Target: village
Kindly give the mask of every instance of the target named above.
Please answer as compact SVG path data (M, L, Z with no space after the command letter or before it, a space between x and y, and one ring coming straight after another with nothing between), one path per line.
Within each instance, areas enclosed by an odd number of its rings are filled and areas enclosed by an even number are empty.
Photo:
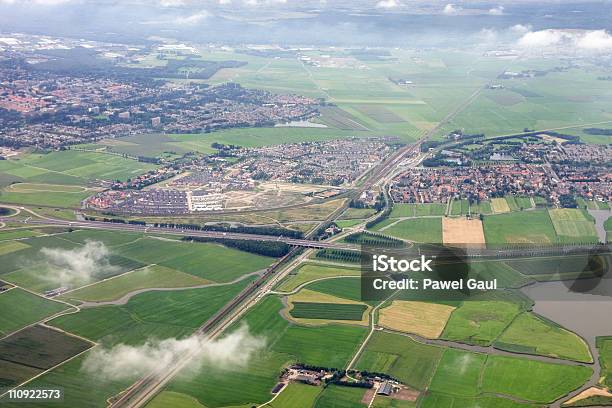
M308 202L314 199L328 199L343 193L361 177L393 151L392 140L380 139L354 139L348 139L280 145L262 148L234 148L224 151L234 160L230 161L223 157L201 157L179 164L169 163L159 168L124 182L114 182L105 190L90 197L83 202L84 208L88 209L127 214L173 215L197 212L248 209L261 209ZM375 196L363 196L362 201L375 201Z
M450 198L463 199L478 202L509 194L530 197L540 196L548 199L552 205L561 205L562 197L574 196L606 203L612 198L612 174L609 167L609 159L612 155L612 147L572 143L560 138L548 135L539 135L520 138L489 139L474 138L440 150L420 166L401 172L392 182L390 192L394 202L415 203L446 203Z

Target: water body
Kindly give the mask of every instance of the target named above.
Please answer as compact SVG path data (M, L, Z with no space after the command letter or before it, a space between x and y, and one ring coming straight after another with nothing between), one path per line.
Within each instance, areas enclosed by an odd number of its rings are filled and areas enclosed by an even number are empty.
M590 379L584 384L564 397L547 406L554 408L561 408L563 403L583 391L598 384L601 373L598 350L596 346L596 336L612 335L612 320L609 313L612 309L612 297L600 294L574 292L569 289L566 282L554 281L552 282L539 282L522 288L523 292L535 301L534 312L549 319L578 334L587 342L594 361L591 366L593 373Z
M275 124L274 127L295 127L316 128L327 128L328 126L324 124L306 121L291 121L285 123Z
M611 279L605 279L603 285L605 290L594 290L589 293L574 292L569 289L566 282L557 281L551 282L539 282L525 287L521 290L529 297L535 301L534 312L556 322L584 338L592 349L595 347L595 340L596 336L612 335L612 319L610 319L610 311L612 311L612 297L609 293ZM596 291L600 294L592 294Z

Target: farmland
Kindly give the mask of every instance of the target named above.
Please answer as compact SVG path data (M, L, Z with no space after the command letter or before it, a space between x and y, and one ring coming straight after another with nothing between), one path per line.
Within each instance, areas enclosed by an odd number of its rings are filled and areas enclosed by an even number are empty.
M587 344L577 335L539 317L530 313L523 313L515 319L499 338L494 345L499 348L524 353L543 355L586 362L591 362L592 360Z
M376 332L371 338L357 363L356 368L370 371L387 373L397 378L410 386L420 390L424 389L429 383L443 351L441 348L420 343L404 336L382 332Z
M602 368L602 379L601 383L609 388L611 387L612 383L612 338L608 337L597 337L597 346L599 350L600 356L600 360Z
M583 242L598 243L597 233L595 229L594 222L585 215L584 210L576 209L551 209L549 212L555 230L561 241L570 243Z
M269 404L265 405L265 407L272 408L283 408L287 407L304 408L312 408L313 405L318 395L323 391L318 387L297 383L290 383L282 392L279 397Z
M43 298L19 288L15 288L10 290L0 293L0 308L3 312L0 316L0 333L3 337L8 334L40 320L54 315L65 310L70 309L68 305Z
M3 368L0 375L0 384L7 386L15 385L76 355L90 348L91 344L81 339L41 326L32 326L0 340L0 364Z
M379 231L397 238L419 242L432 243L438 243L442 242L442 223L440 218L416 218L414 219L407 219L380 230Z
M362 405L361 400L365 391L364 389L348 387L328 386L318 398L313 408L326 408L330 407L339 408L353 408Z
M116 155L72 150L44 153L33 153L22 156L17 160L5 160L0 163L0 176L8 175L23 183L5 186L0 193L0 202L78 208L82 199L92 194L85 187L97 180L125 180L155 168L156 166Z
M554 228L547 211L537 210L526 212L519 212L486 216L484 218L483 226L487 245L514 244L549 244L557 242L557 237ZM529 224L529 228L524 227Z
M495 356L489 356L483 372L482 388L484 392L501 393L507 395L512 395L522 399L537 402L548 402L560 397L584 383L591 374L591 369L583 366L570 366L541 362L519 358Z
M440 304L394 300L389 306L380 309L378 324L383 327L393 330L409 333L413 333L428 338L436 338L440 336L454 308L450 306Z
M293 308L290 312L291 316L296 318L311 319L345 320L362 320L363 314L367 307L366 305L352 304L325 303L303 302L297 302L293 302Z
M365 335L365 329L344 325L328 325L320 327L306 327L294 325L281 317L279 313L283 306L277 297L267 297L248 312L242 320L248 325L250 331L253 335L266 337L267 348L250 362L248 370L236 368L219 369L211 367L193 377L178 378L169 385L169 390L195 397L204 405L210 407L219 407L258 403L262 403L270 399L269 392L276 382L280 370L286 363L299 361L308 364L336 367L342 367L346 365L350 357ZM240 388L235 387L236 382L240 383Z
M51 320L48 324L97 342L103 341L112 343L121 342L128 344L139 344L152 337L159 338L180 337L190 334L239 292L248 283L244 281L233 285L176 291L148 292L134 296L124 305L102 306L83 309L78 313L62 316Z
M99 282L99 283L81 288L63 295L62 298L85 301L96 302L109 301L120 298L129 293L140 289L153 288L176 288L203 285L209 283L209 281L183 272L157 265L142 268L120 276Z
M359 269L334 266L330 266L311 264L307 263L301 266L284 281L281 284L278 289L282 291L290 291L307 282L317 279L334 277L335 276L359 276Z
M519 311L519 306L514 303L499 301L469 301L463 303L460 307L454 310L444 330L442 337L449 340L476 344L489 345L497 338L510 323Z
M487 359L487 355L451 349L446 349L436 369L435 374L431 382L430 387L431 391L450 392L454 395L463 396L475 396L479 394L479 383L482 370Z

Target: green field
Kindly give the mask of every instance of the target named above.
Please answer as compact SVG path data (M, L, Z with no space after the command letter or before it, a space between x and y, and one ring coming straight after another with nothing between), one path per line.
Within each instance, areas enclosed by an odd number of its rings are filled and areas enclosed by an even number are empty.
M572 243L577 242L585 242L594 243L598 242L597 232L593 221L586 216L583 209L565 209L550 209L549 214L557 234L562 242Z
M80 201L93 193L78 186L86 186L97 180L125 180L144 173L157 167L156 165L145 163L115 155L87 151L68 150L43 153L34 153L22 155L19 159L4 160L0 162L0 178L15 177L15 181L20 181L27 184L15 184L11 186L5 186L0 193L0 202L20 204L53 206L63 208L80 208Z
M433 204L420 204L416 205L415 209L415 213L417 217L428 216L441 216L445 215L446 211L446 204Z
M517 402L510 399L489 396L477 397L463 397L453 396L443 393L437 393L433 392L428 394L421 400L420 407L423 408L484 408L540 408L541 405Z
M454 349L446 349L437 367L429 388L430 390L460 396L476 396L480 394L480 382L481 374L488 355L468 352Z
M602 379L601 383L609 388L612 388L612 337L598 337L596 341L599 352L599 357L602 369L601 376L602 374Z
M356 367L358 369L376 372L383 372L393 376L408 385L417 389L422 390L426 388L443 353L443 348L422 344L404 336L382 332L375 332L371 338L362 354L357 362Z
M178 271L158 265L143 268L106 280L97 283L93 285L72 291L62 296L62 298L94 302L108 301L121 298L124 295L135 290L149 288L174 288L196 286L208 283L208 281L186 273Z
M306 286L307 289L333 296L355 301L361 302L361 283L359 277L349 277L346 278L314 282Z
M514 303L499 301L466 301L458 308L454 309L441 337L445 339L474 344L485 345L491 344L503 331L510 323L519 312L519 305Z
M417 218L415 219L411 219L403 220L381 231L383 233L398 238L413 241L429 243L442 243L442 223L441 218Z
M91 347L91 344L81 339L43 326L36 325L29 327L0 340L0 360L10 361L10 362L40 369L48 369L69 358Z
M164 408L168 407L181 408L206 408L198 402L195 398L179 393L168 391L163 391L154 397L146 406L148 408Z
M415 207L418 205L414 204L397 203L393 205L392 210L388 218L415 217Z
M560 72L549 72L545 75L528 78L519 78L498 80L505 89L487 89L439 131L440 136L453 129L464 129L469 134L483 133L488 136L496 136L522 132L524 128L539 130L571 126L577 126L610 120L609 110L605 107L610 96L609 91L596 79L605 72L600 68L592 66L585 69L571 69ZM521 61L505 67L509 70L518 71L536 67L543 70L565 65L562 61L554 59L532 59L526 64ZM581 138L590 143L606 143L605 138L589 136L581 133ZM571 132L571 129L563 129L562 133ZM568 86L559 86L560 82Z
M362 388L344 387L331 385L324 389L324 390L318 398L313 408L360 408L366 406L360 402L366 390Z
M452 204L451 202L450 215L452 216L456 216L465 215L469 214L470 209L470 205L468 200L464 199L453 199Z
M300 266L297 270L292 272L279 286L277 290L284 291L290 291L307 282L317 279L326 278L336 276L359 276L360 272L359 268L349 268L334 266L329 266L306 263Z
M127 304L119 306L104 306L82 309L79 313L62 316L50 321L49 324L59 328L97 342L103 342L107 344L114 344L120 342L127 344L139 344L150 338L164 339L171 337L180 337L190 334L237 294L248 284L247 280L232 285L175 291L147 292L131 297Z
M290 315L295 318L312 319L348 320L362 320L365 311L367 307L366 305L356 304L315 303L307 302L294 302L293 307L290 311Z
M575 334L535 315L531 313L523 313L515 319L512 323L504 332L495 343L495 347L511 351L548 356L579 361L586 362L592 362L592 358L587 345L582 339Z
M270 391L276 383L283 366L290 362L302 362L308 364L331 367L344 367L348 362L365 336L367 329L354 326L332 324L319 327L310 327L298 326L287 321L279 313L284 306L278 298L271 296L265 298L247 313L241 321L247 324L252 334L265 337L267 347L252 360L246 370L236 367L223 369L211 367L193 377L188 375L182 378L178 378L169 385L168 390L182 393L196 398L204 405L211 408L253 404L266 402L271 398Z
M197 277L217 282L227 282L235 280L246 273L264 269L272 262L272 258L256 255L222 246L217 244L160 240L152 238L145 238L135 242L122 246L116 250L121 255L144 263L155 264L190 274Z
M271 403L264 406L264 407L275 408L286 408L290 407L301 408L312 408L314 403L316 400L318 395L322 392L322 388L310 385L298 383L291 383L286 385L279 396Z
M3 336L20 329L26 326L44 319L65 310L70 309L70 306L35 295L19 288L15 288L10 290L0 293L0 310L3 310L0 314L0 334Z
M489 356L487 360L483 374L482 387L483 392L497 393L514 396L525 400L544 403L552 401L579 387L590 377L592 369L582 366L575 366L547 363L520 358L496 356Z
M88 349L91 344L79 339L36 324L0 340L0 384L7 387L14 386L28 379L37 374L54 366L75 355Z
M532 211L528 211L485 216L483 226L487 245L493 246L507 244L548 244L557 242L556 233L547 211L537 210ZM530 228L524 228L527 224Z

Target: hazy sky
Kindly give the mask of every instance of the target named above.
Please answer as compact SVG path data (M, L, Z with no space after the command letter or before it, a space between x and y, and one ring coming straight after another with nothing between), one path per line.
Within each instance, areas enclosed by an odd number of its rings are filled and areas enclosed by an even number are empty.
M481 1L349 0L157 0L151 1L127 0L0 0L0 27L3 32L17 31L113 40L138 41L153 36L158 36L202 42L228 42L308 44L401 45L411 42L423 45L434 45L447 41L487 41L492 40L517 37L516 27L535 32L546 30L573 29L612 30L612 1ZM559 41L558 34L544 33L527 40L543 43ZM605 44L606 38L600 34L596 40Z

